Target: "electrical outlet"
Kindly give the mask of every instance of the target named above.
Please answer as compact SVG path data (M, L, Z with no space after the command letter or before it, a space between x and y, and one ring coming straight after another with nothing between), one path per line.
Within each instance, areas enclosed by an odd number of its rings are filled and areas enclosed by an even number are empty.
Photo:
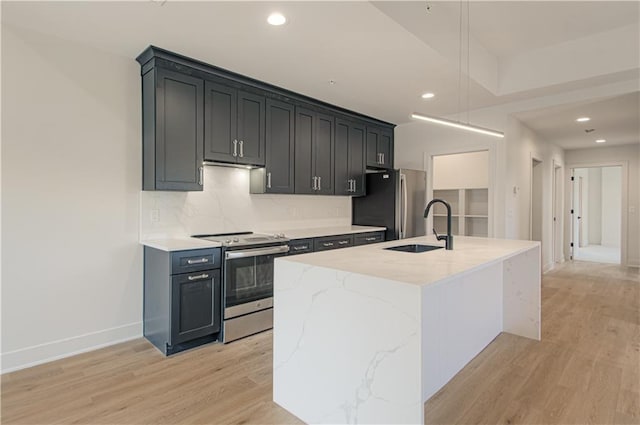
M160 213L159 209L152 209L150 212L150 219L152 223L156 223L160 221Z

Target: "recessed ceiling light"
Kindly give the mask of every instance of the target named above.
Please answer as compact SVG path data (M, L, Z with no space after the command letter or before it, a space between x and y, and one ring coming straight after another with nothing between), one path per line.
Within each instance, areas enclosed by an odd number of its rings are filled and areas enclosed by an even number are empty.
M585 122L590 121L590 118L588 117L580 117L575 120L578 122Z
M286 21L286 17L283 15L279 13L273 13L267 18L268 23L272 25L277 26L283 25Z
M599 143L604 143L607 141L604 139L598 139L594 142Z
M434 95L436 94L429 92L423 94L420 96L424 99L430 99L436 96Z

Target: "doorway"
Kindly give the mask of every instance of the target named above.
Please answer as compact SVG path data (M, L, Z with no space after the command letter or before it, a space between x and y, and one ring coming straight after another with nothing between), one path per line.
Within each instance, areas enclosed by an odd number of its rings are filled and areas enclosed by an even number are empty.
M572 171L573 194L572 199L572 258L576 260L616 264L621 264L622 228L622 166L594 166L593 167L575 168Z

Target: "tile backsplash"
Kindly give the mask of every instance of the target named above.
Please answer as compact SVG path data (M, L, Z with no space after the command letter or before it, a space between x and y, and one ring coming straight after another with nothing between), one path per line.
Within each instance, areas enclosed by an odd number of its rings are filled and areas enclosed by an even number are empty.
M195 234L232 232L239 231L274 232L282 230L334 226L345 226L351 224L351 198L343 196L297 195L257 195L249 193L249 170L245 169L216 166L205 166L204 192L140 191L140 239L180 237Z

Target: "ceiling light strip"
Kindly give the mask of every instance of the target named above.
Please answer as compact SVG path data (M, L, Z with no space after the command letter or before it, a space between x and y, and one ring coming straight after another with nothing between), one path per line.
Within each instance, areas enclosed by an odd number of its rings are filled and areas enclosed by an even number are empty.
M468 124L464 124L459 122L438 118L416 113L411 114L412 118L430 122L452 127L465 130L470 131L501 138L504 138L504 133L493 130L480 127Z

